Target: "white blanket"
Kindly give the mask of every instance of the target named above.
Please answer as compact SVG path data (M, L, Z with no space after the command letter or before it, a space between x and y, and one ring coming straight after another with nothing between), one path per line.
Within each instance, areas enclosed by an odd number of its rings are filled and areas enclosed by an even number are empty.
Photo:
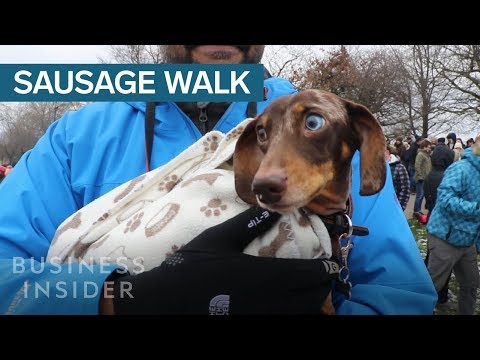
M251 207L239 198L235 190L233 169L230 165L236 142L244 127L251 119L247 119L227 134L216 131L210 132L165 165L127 182L82 208L64 221L57 230L48 253L48 260L65 262L81 260L88 263L121 262L134 274L158 266L164 259L206 229L222 222ZM248 245L244 252L252 255L291 258L329 258L332 252L329 234L319 217L298 210L291 214L283 215L271 230ZM230 234L225 234L226 242Z

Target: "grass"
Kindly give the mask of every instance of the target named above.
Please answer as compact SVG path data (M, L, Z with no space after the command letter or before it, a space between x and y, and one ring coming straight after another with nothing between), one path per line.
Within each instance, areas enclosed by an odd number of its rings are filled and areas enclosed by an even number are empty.
M438 315L455 315L457 307L457 297L459 286L454 274L452 274L451 280L449 284L449 306L443 306L436 309L435 314ZM427 237L426 226L419 223L416 219L413 218L408 220L408 222L416 240L418 246L424 259L427 251ZM480 302L477 300L476 310L475 314L480 316ZM477 292L477 299L480 294L480 288Z

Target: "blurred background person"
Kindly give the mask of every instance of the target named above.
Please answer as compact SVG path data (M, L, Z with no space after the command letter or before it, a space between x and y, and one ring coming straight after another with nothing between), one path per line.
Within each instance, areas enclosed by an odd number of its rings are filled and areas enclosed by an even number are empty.
M424 196L423 183L426 177L431 170L431 160L430 156L431 148L431 144L429 140L423 139L420 144L420 147L417 154L415 161L415 174L416 190L414 206L413 214L418 220L421 214L423 216L422 207L422 203Z
M452 150L454 149L454 146L456 142L456 134L452 132L446 136L447 142L447 147Z
M433 158L435 157L436 168L443 168L444 170L453 163L455 154L453 150L449 149L445 142L445 138L442 137L437 139L437 143L436 148L432 150L431 154L432 168L433 166Z
M3 164L1 165L0 166L0 183L2 182L5 177L5 172L6 168Z
M454 146L454 161L457 161L461 159L464 150L461 143L457 141Z
M438 141L436 137L431 137L427 140L429 140L431 144L431 151L433 152L436 146Z
M410 145L405 155L404 159L404 164L407 169L409 175L410 183L410 194L416 194L415 171L415 163L416 157L418 152L419 144L423 138L416 136L414 142L412 138L407 139Z
M473 138L471 138L467 140L466 147L467 148L471 147L474 143L475 142Z
M405 156L407 151L407 147L406 147L404 142L403 141L403 137L397 137L394 144L394 147L396 150L395 154L401 159L404 159Z
M396 154L396 148L392 146L387 146L385 153L385 157L390 166L395 192L400 205L404 212L408 203L410 192L410 183L408 173L406 168L403 164L400 159Z
M5 177L12 171L13 167L12 165L7 165L6 170L5 168L4 175Z

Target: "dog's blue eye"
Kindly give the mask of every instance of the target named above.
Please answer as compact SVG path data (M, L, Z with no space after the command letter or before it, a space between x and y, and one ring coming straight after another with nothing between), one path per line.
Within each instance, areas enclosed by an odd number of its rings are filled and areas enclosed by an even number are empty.
M315 114L311 114L306 117L305 124L308 130L315 131L320 129L324 126L325 122L324 118L322 116Z

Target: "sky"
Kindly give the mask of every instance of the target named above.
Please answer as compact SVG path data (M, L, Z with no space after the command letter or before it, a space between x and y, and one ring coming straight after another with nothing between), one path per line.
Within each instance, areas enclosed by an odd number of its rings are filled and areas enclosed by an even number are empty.
M17 63L27 63L31 64L40 63L76 63L80 64L95 63L99 63L98 57L108 58L108 52L110 48L108 45L0 45L0 64Z

